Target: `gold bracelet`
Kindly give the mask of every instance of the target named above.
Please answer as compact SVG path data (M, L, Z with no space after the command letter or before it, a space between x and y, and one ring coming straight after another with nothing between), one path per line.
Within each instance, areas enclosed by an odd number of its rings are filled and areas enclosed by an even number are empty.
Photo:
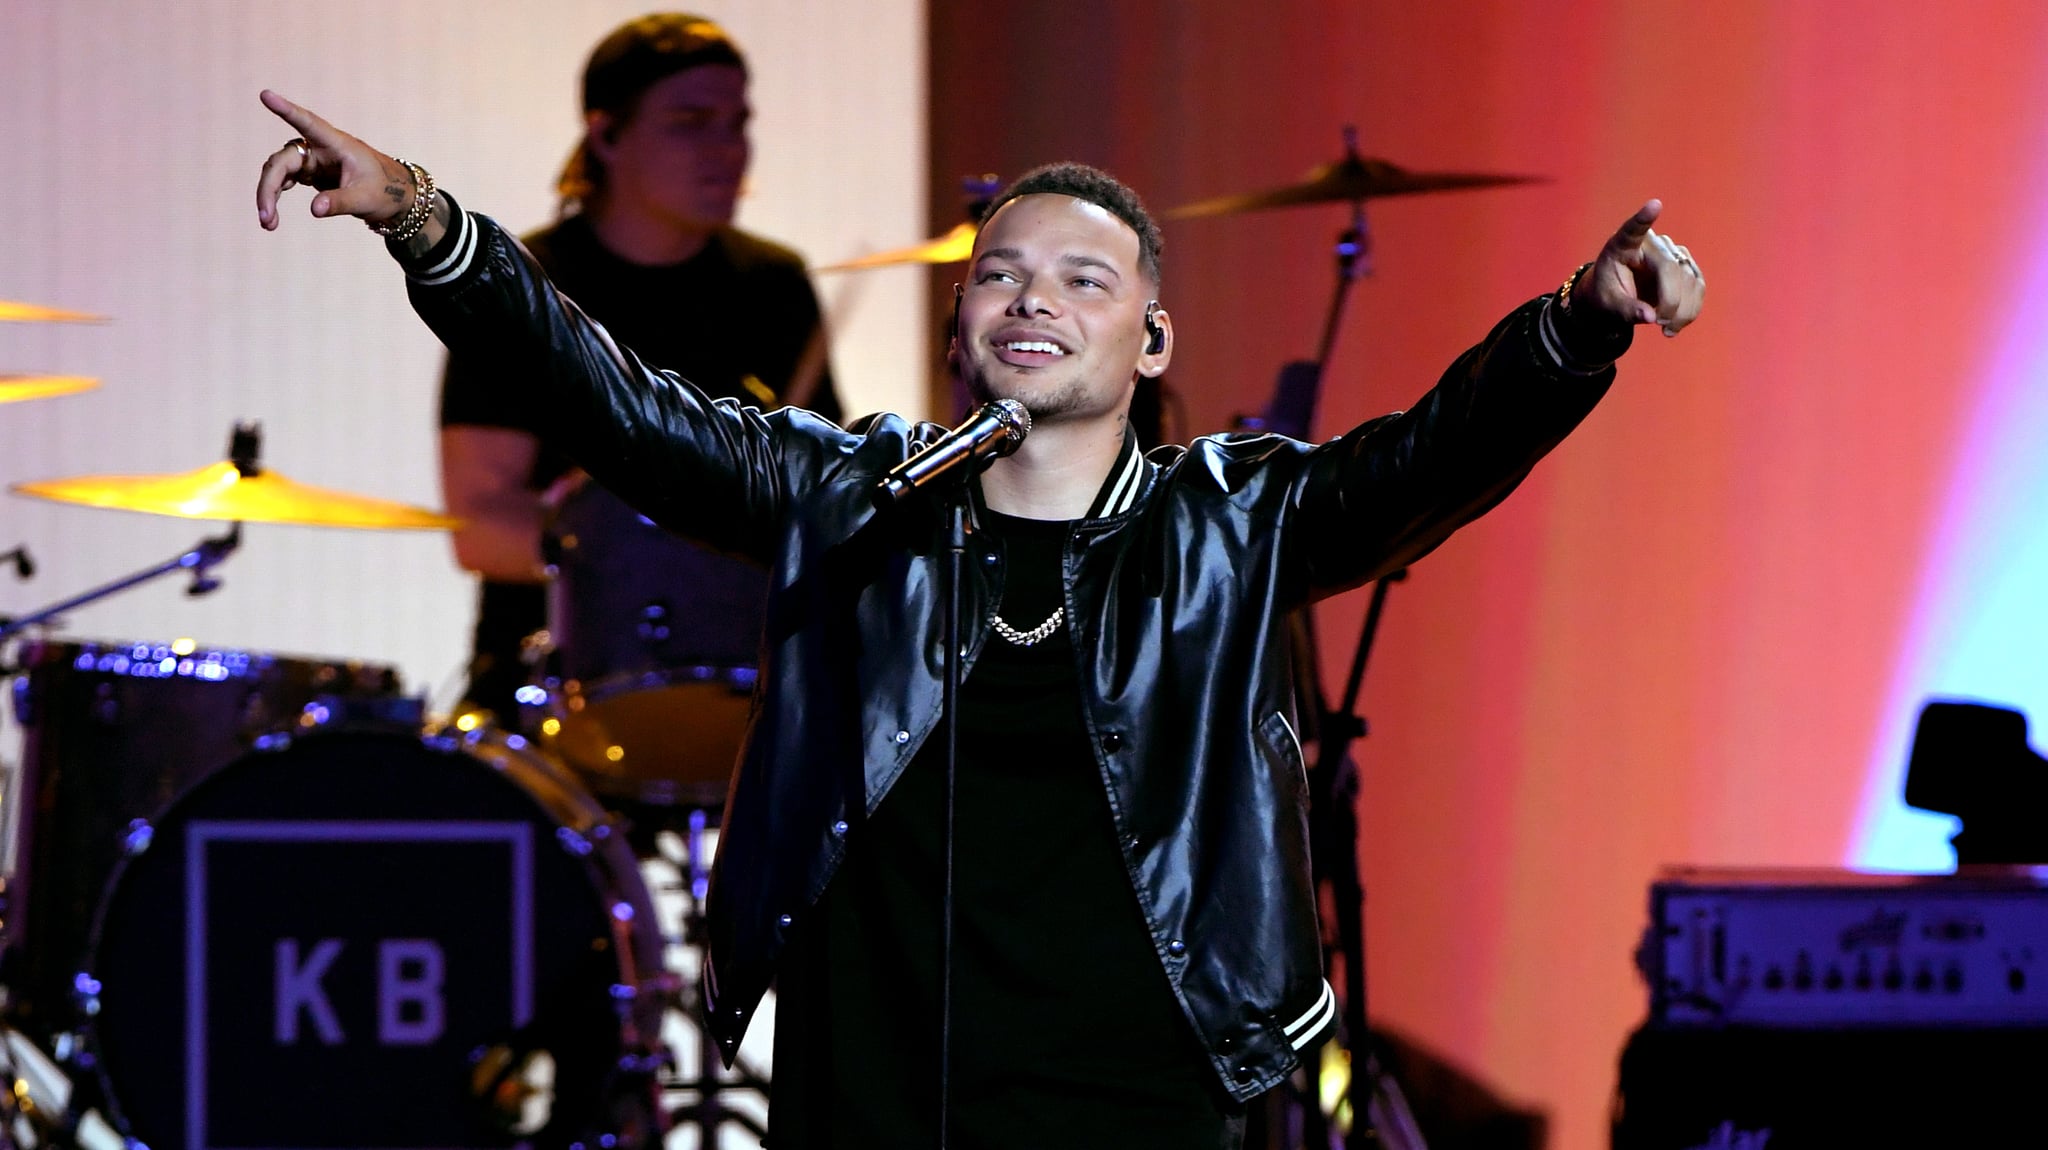
M413 238L425 225L431 215L436 186L434 179L422 166L406 161L400 160L413 176L415 185L415 199L410 209L386 238L393 242L403 243Z
M1590 262L1581 265L1568 275L1557 292L1555 303L1560 313L1568 317L1571 315L1571 299L1578 280L1595 265Z
M399 217L379 223L366 222L371 231L395 243L403 243L413 238L425 225L431 214L433 197L437 188L433 178L422 166L403 159L394 160L407 169L413 180L415 193L412 204Z

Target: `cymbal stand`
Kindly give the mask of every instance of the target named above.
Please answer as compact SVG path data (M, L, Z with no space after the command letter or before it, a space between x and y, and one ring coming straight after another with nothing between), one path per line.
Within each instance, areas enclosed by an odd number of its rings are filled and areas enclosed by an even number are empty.
M1363 198L1351 201L1352 215L1351 225L1340 236L1332 251L1336 262L1337 277L1331 304L1318 350L1316 363L1319 368L1326 367L1332 354L1349 292L1358 279L1373 272L1371 238L1365 215ZM1347 156L1358 161L1357 131L1355 126L1347 125L1344 130Z
M1347 1096L1351 1118L1346 1150L1385 1145L1421 1147L1421 1140L1395 1086L1388 1091L1391 1101L1382 1106L1382 1071L1372 1049L1368 1011L1362 886L1357 855L1359 776L1348 748L1368 731L1366 721L1355 713L1365 668L1391 584L1407 577L1403 570L1377 580L1340 703L1332 708L1323 689L1312 608L1303 608L1296 635L1318 716L1314 737L1318 751L1310 786L1311 860L1315 888L1329 884L1337 922L1330 950L1344 957L1342 1032L1351 1057ZM1373 271L1371 235L1362 198L1351 200L1351 221L1333 246L1336 280L1314 362L1289 365L1264 420L1273 429L1309 439L1322 379L1335 347L1349 293L1358 280ZM1304 1147L1323 1150L1331 1144L1317 1073L1311 1066L1302 1110ZM1356 126L1348 125L1343 130L1347 160L1360 163ZM1389 1126L1389 1140L1383 1143L1381 1125Z
M1377 580L1339 704L1321 711L1317 736L1317 762L1311 773L1311 857L1318 888L1328 882L1336 915L1335 950L1344 956L1343 1027L1351 1060L1346 1095L1353 1123L1345 1144L1349 1150L1372 1146L1419 1147L1423 1144L1394 1082L1382 1081L1383 1071L1372 1048L1367 1009L1364 933L1364 891L1357 859L1359 772L1349 753L1352 742L1367 735L1368 723L1356 713L1357 698L1391 585L1408 577L1405 568ZM1304 1132L1314 1132L1323 1119L1319 1105L1310 1105ZM1324 1130L1321 1141L1307 1143L1320 1150L1329 1144Z
M766 1125L748 1114L725 1106L720 1095L737 1091L750 1091L765 1101L768 1096L768 1078L736 1056L730 1076L720 1075L721 1054L701 1009L701 979L687 979L678 1004L689 1017L697 1036L697 1066L694 1078L664 1081L663 1089L691 1094L694 1098L667 1110L671 1130L688 1126L697 1129L701 1150L716 1150L723 1125L737 1124L758 1139L767 1137ZM703 908L709 885L708 814L702 809L692 809L687 817L686 858L668 857L681 868L684 893L683 940L687 946L707 946Z
M166 575L189 570L193 580L186 593L197 598L220 587L220 580L212 574L212 569L223 562L240 546L242 525L236 521L225 534L201 540L195 547L169 560L18 617L10 618L0 617L0 643L31 628L55 620L65 613Z

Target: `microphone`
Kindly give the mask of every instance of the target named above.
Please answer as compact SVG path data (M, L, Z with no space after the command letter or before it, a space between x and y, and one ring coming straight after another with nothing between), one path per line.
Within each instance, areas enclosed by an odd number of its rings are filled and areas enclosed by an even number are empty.
M995 459L1014 453L1030 430L1032 420L1024 405L1014 399L998 399L980 406L961 425L909 459L891 469L871 492L875 505L882 510L898 505L918 490L930 486L963 465L978 470Z

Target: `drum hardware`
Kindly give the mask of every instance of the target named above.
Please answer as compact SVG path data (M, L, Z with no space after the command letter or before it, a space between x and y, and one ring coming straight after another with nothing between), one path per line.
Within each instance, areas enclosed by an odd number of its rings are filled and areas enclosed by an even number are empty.
M969 258L979 225L989 204L1002 186L995 173L965 176L962 181L965 221L936 237L908 247L881 252L813 269L818 274L865 270L910 264L921 265L941 265L965 262Z
M22 375L0 375L0 404L4 404L74 394L99 387L99 380L77 376Z
M240 546L243 521L373 529L452 529L461 521L421 508L296 483L260 467L260 424L238 422L232 430L227 461L196 471L166 476L93 476L13 484L16 493L59 502L194 519L231 521L229 532L210 539L168 561L17 618L0 618L0 643L32 626L54 622L65 612L180 570L192 572L188 595L204 595L220 586L212 571ZM26 554L16 549L17 571L21 570Z
M978 228L976 223L964 222L938 236L908 247L885 251L814 269L818 274L865 270L909 264L938 265L964 262L969 257Z
M598 484L584 483L567 492L554 507L543 539L549 566L548 627L521 644L535 679L517 692L532 733L575 771L587 787L630 820L635 848L646 858L655 854L654 835L691 809L721 808L752 709L769 579L759 567L679 539L633 510Z
M695 1076L670 1075L662 1081L663 1092L684 1095L683 1100L669 1107L667 1114L673 1129L697 1129L700 1147L717 1147L724 1125L735 1124L759 1138L767 1137L766 1125L743 1111L732 1109L724 1099L738 1093L755 1097L767 1105L769 1077L743 1057L736 1057L730 1071L721 1074L722 1055L704 1019L701 989L696 983L687 985L677 979L677 1008L687 1016L696 1041ZM680 943L698 949L708 946L703 908L708 891L711 825L705 809L691 809L681 836L664 836L664 842L675 842L682 850L662 851L662 857L678 868L683 901Z
M201 647L192 641L111 643L39 640L22 644L12 700L24 734L22 767L10 798L20 807L13 872L8 876L0 971L8 988L7 1018L38 1041L55 1042L81 1018L74 978L88 943L95 908L121 856L149 848L152 820L179 794L252 748L288 741L287 730L306 730L340 716L417 722L422 704L399 696L398 674L390 667Z
M294 482L259 465L260 424L237 423L232 432L228 460L193 471L168 475L86 476L12 484L15 493L59 502L193 519L340 527L366 529L447 530L459 526L461 521L437 512L398 503Z
M1367 199L1546 182L1545 177L1492 173L1410 171L1386 160L1361 156L1357 150L1355 126L1345 127L1346 152L1338 161L1314 169L1300 181L1242 194L1224 196L1183 205L1166 211L1166 218L1177 219L1236 214L1285 207L1330 203L1358 203Z
M189 596L198 597L217 589L221 581L211 573L239 547L241 540L241 524L236 522L224 535L203 539L193 548L163 562L18 617L0 617L0 643L31 628L56 622L67 612L159 578L183 571L191 573L192 581L186 590ZM18 548L16 564L19 573L26 554Z
M109 317L94 314L11 301L0 301L0 322L104 323L109 321Z
M46 1147L76 1147L80 1150L127 1150L125 1142L96 1108L74 1106L74 1085L55 1062L22 1033L0 1027L0 1144L15 1150L41 1150Z
M191 786L148 826L105 889L79 990L90 995L71 1062L94 1083L118 1129L153 1146L235 1145L502 1146L508 1136L542 1146L656 1146L664 1126L657 1083L669 1061L657 1044L662 1011L676 984L660 967L662 939L635 861L613 821L564 770L516 733L327 724L273 739Z
M301 731L331 726L341 726L353 729L380 727L418 731L427 725L426 700L420 696L349 693L319 695L305 705L298 716L297 725ZM288 729L257 737L252 746L259 750L283 749L275 744L279 740L289 741L293 733Z
M81 376L0 374L0 405L16 402L74 394L99 387L99 380ZM17 302L0 301L0 322L42 322L95 323L106 322L108 317Z

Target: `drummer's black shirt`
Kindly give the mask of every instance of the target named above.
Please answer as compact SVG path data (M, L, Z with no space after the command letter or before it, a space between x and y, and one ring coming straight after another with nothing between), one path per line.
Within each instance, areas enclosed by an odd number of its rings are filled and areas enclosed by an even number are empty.
M587 220L578 214L522 239L555 286L651 366L672 369L713 397L739 397L766 407L787 387L820 320L819 308L799 255L771 242L730 227L714 233L699 253L677 264L649 266L625 261L603 246ZM539 493L573 466L550 442L543 397L547 382L527 359L468 348L449 357L441 395L440 424L510 428L537 436L541 445L527 487ZM510 694L525 678L519 659L521 639L546 625L543 586L484 580L480 589L469 699L508 717L516 714ZM828 369L810 403L812 409L836 422L843 417Z
M1156 955L1114 829L1104 783L1083 722L1070 620L1030 648L989 635L961 690L957 771L951 1145L959 1150L1224 1145L1233 1124ZM862 1150L934 1145L938 1060L944 739L935 734L913 759L865 826L853 830L843 864L792 944L779 978L770 1146L776 1150ZM1029 632L1063 604L1061 568L1070 525L986 513L982 526L1002 540L1007 572L999 614L1016 630Z

